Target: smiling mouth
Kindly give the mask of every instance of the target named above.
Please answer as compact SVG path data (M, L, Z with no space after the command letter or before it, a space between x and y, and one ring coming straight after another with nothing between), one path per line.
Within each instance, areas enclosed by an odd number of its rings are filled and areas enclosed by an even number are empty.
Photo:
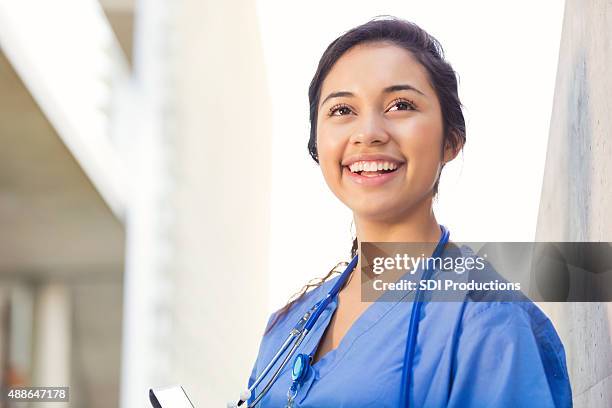
M395 172L401 167L403 163L397 163L383 162L379 163L371 162L358 162L352 164L348 166L344 166L350 173L365 177L376 177L381 175Z
M366 171L356 171L352 173L354 173L362 176L369 177L375 177L384 174L391 173L397 171L397 167L396 169L390 170L386 170Z

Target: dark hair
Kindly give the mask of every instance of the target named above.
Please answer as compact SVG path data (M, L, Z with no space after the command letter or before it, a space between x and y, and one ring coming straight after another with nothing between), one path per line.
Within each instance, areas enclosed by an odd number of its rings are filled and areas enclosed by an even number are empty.
M308 150L315 163L319 163L316 143L318 107L323 82L339 58L356 45L377 42L387 42L409 51L427 71L428 79L438 98L441 109L443 125L443 147L450 146L455 152L462 148L466 140L465 122L459 97L457 75L449 63L445 61L442 46L434 37L412 22L390 16L379 16L346 32L332 42L323 53L309 87L310 119L310 137L308 143ZM266 334L277 321L308 289L319 286L337 271L338 266L348 264L342 261L323 277L310 282L290 299L286 305L278 311L276 317L266 330ZM357 254L358 242L356 237L351 246L351 259ZM438 192L439 177L434 186L434 196Z

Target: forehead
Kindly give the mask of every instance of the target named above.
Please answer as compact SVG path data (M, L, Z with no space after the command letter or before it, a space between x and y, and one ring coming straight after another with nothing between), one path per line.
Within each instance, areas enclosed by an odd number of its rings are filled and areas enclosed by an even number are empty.
M321 90L322 97L330 92L344 90L356 93L364 93L377 92L390 85L407 83L416 87L428 96L433 94L433 90L430 85L425 67L419 63L410 51L386 41L360 44L351 48L338 59L323 82Z

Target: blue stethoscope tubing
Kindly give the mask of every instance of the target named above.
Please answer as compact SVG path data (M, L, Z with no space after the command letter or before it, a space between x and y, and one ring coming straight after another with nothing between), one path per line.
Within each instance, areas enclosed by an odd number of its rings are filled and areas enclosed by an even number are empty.
M264 388L248 407L249 408L255 407L267 393L274 383L282 370L286 365L306 336L310 331L322 313L339 292L356 266L358 261L358 256L356 255L347 266L334 285L323 299L318 302L303 316L293 328L285 341L278 351L261 373L247 390L243 392L236 406L240 406L249 399L251 394L255 388L263 379L289 346L295 341L289 352L275 371Z
M404 361L402 373L402 386L400 400L400 407L410 407L410 386L414 354L416 346L422 301L422 293L420 290L420 285L417 285L408 330L408 334L407 343L404 356ZM450 233L443 225L440 225L442 233L439 241L431 257L436 258L440 257L449 239ZM427 263L420 280L425 281L429 280L433 271L428 262Z
M274 383L282 370L295 353L297 349L316 322L321 314L337 295L358 263L358 255L356 255L347 266L326 296L318 302L299 320L275 355L249 388L242 393L239 402L230 406L240 406L249 399L251 394L287 349L291 346L291 348L264 388L247 408L254 408L267 393ZM400 407L409 407L411 372L416 345L422 300L422 292L417 284L408 330L407 343L404 356L404 363L402 373L402 386L400 398ZM449 239L450 233L444 226L440 225L441 237L430 259L440 257ZM428 280L433 272L427 262L420 280Z

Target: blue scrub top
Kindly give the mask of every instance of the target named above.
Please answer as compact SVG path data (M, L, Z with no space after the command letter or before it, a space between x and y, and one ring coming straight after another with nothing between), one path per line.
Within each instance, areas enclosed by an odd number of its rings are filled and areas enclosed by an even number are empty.
M410 386L410 407L572 407L572 399L564 348L550 320L532 301L461 302L425 302L422 306ZM294 407L325 408L358 407L399 408L402 373L408 328L413 302L405 301L378 301L370 305L354 323L336 348L323 356L313 365L294 401ZM258 356L249 379L249 387L278 350L294 325L312 305L325 296L338 276L303 296L261 341ZM289 361L274 385L257 407L285 407L290 386L293 360ZM296 353L305 353L313 355L337 307L337 300L330 303ZM474 255L468 246L461 246L464 256ZM267 381L266 377L253 393L257 396Z

